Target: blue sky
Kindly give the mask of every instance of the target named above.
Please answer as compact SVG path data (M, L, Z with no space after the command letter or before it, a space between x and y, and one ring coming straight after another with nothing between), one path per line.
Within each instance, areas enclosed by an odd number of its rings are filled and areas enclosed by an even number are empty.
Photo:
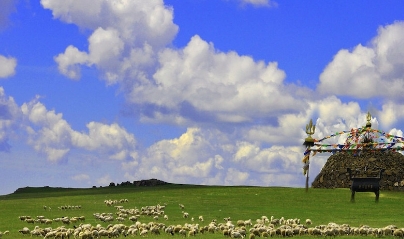
M0 116L0 177L5 184L0 190L0 194L10 193L19 187L36 186L85 187L106 186L110 183L155 178L174 183L188 183L214 185L247 185L304 187L301 158L303 154L302 142L306 136L304 127L312 118L317 125L316 138L366 124L366 112L371 112L373 126L401 136L404 113L402 90L404 82L404 3L400 1L341 1L337 3L324 1L214 0L124 1L105 1L8 0L0 2ZM310 176L313 180L329 156L324 154L312 159Z

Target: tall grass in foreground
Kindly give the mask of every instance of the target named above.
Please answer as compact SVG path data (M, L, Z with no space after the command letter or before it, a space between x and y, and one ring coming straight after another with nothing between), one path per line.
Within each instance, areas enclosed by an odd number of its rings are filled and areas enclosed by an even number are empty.
M159 222L175 225L179 224L190 223L193 216L196 222L201 214L204 218L204 222L197 222L201 225L207 225L213 218L223 223L223 218L229 217L235 222L240 219L245 220L250 219L254 221L262 216L281 218L299 218L303 221L308 218L312 220L314 226L331 222L341 224L345 223L355 226L366 224L372 227L382 227L393 224L404 228L404 194L400 192L381 191L379 203L375 203L375 195L371 193L356 193L356 203L350 203L350 189L311 189L307 192L301 188L261 187L249 187L243 186L235 187L176 185L165 185L153 187L111 187L91 189L79 189L75 190L40 188L29 189L22 193L0 196L0 231L10 230L10 234L2 238L22 238L18 231L27 225L31 230L35 225L20 221L18 216L27 215L34 217L42 215L50 219L61 217L85 216L86 223L108 225L94 219L93 214L107 212L115 213L117 209L105 205L104 200L111 199L129 199L128 203L120 204L127 208L140 208L144 206L161 205L166 205L165 212L169 218L167 222L160 217ZM61 205L81 205L81 209L59 210ZM55 222L50 225L38 225L42 227L50 226L54 228L64 224ZM190 218L185 220L182 216L182 211L189 212ZM140 222L151 222L153 218L141 217ZM204 237L216 238L220 235L205 235ZM53 208L50 210L44 210L43 205ZM126 220L124 224L131 225L132 221ZM180 209L179 204L185 205L184 210Z

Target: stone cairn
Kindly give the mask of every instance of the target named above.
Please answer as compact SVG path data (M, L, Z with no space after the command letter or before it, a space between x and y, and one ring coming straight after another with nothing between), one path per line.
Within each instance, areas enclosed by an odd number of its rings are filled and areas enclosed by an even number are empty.
M347 168L351 168L354 177L374 177L378 176L380 169L384 169L380 182L380 190L391 190L404 191L404 157L401 153L388 151L364 151L357 155L346 152L339 152L329 157L325 165L312 183L312 188L349 188L351 184L347 170Z

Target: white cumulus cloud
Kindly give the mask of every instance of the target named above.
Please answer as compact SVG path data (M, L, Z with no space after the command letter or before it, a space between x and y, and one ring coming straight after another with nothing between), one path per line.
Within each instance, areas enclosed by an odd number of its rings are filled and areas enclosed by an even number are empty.
M18 123L21 117L21 112L13 97L7 96L3 87L0 87L0 151L9 151L11 147L8 141L13 135L16 136L15 132L19 127Z
M309 94L305 88L284 84L285 74L278 66L276 62L255 61L252 57L239 55L235 52L221 52L195 34L183 49L174 49L168 47L179 28L173 23L173 10L160 1L135 1L131 2L107 1L98 1L90 12L82 10L88 2L77 3L73 1L62 2L50 0L43 0L42 5L52 11L55 17L67 22L91 29L92 33L88 39L89 44L88 51L82 51L71 45L55 58L61 73L73 79L80 78L80 66L94 66L102 72L103 78L108 84L120 84L128 102L140 110L140 117L143 122L166 122L181 124L197 121L207 121L235 123L253 122L256 118L270 117L281 112L295 112L307 106L299 97ZM269 1L254 1L253 4L265 4Z
M167 49L159 53L159 67L153 75L153 79L140 85L134 85L128 98L132 103L150 105L151 113L143 114L144 120L161 120L159 113L167 115L176 115L184 120L201 121L227 122L231 123L252 122L256 118L269 117L280 112L296 111L307 106L304 101L300 101L300 96L307 94L307 90L283 83L286 74L279 69L276 62L267 63L260 61L256 62L251 57L239 55L235 52L222 53L215 49L212 43L208 43L198 36L194 36L185 48L179 50Z
M8 58L4 56L0 55L0 78L6 78L11 76L15 74L15 69L17 65L17 61L15 58L9 57Z
M45 154L50 161L58 161L66 157L71 149L75 148L98 152L109 155L109 158L118 160L129 159L137 158L136 145L136 140L134 136L115 123L108 125L96 122L87 123L88 133L80 132L73 130L67 121L63 119L63 115L52 110L47 110L45 106L36 100L24 104L21 107L23 114L31 124L27 124L27 131L29 135L29 144L33 146L37 151Z
M90 29L92 32L88 40L89 44L88 52L82 51L73 46L68 46L64 52L55 57L60 72L70 78L75 79L80 79L80 65L94 66L102 72L106 81L110 84L116 83L128 72L127 67L133 61L134 65L139 67L139 59L133 58L134 55L139 56L138 52L144 50L150 53L150 49L158 50L171 43L178 30L178 26L173 23L173 9L164 5L161 0L139 1L85 1L67 1L41 0L43 7L51 10L55 18L68 23L72 23L84 28ZM137 68L130 72L137 72Z
M318 91L325 94L332 94L359 98L384 97L401 99L403 98L401 90L404 86L404 62L402 61L404 54L404 47L402 43L404 40L404 22L399 21L378 29L378 35L374 38L369 46L357 45L352 51L345 49L339 51L334 57L333 61L329 63L320 76L320 83L318 86Z

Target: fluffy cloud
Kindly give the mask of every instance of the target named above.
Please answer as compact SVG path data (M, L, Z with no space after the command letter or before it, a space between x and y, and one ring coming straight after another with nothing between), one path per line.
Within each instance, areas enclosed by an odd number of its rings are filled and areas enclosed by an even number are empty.
M189 128L186 132L177 139L163 140L155 144L148 148L147 153L143 156L139 165L135 163L133 169L137 171L136 175L146 177L154 177L163 178L167 180L175 181L184 183L191 178L207 178L213 168L220 167L220 159L209 154L209 149L213 149L212 145L209 141L209 135L196 128Z
M351 51L344 49L339 51L334 57L333 61L328 65L320 76L320 83L318 89L321 93L351 96L359 98L367 98L380 96L385 97L403 99L401 90L404 86L404 64L402 60L404 53L404 46L401 44L404 40L404 22L394 22L396 23L379 28L378 34L372 41L369 47L358 45Z
M61 3L59 1L43 0L41 5L52 10L54 16L64 21L94 30L88 40L89 44L88 53L69 45L64 52L55 57L61 73L73 79L80 78L80 66L94 66L102 72L107 84L119 83L129 102L139 110L142 121L165 122L180 124L196 121L208 121L234 123L252 122L258 118L270 117L280 112L294 112L308 106L298 98L308 93L306 89L284 84L285 73L279 69L276 62L267 63L260 61L256 62L251 57L241 56L234 52L223 53L216 50L213 45L196 36L192 37L187 46L182 49L165 48L171 42L177 31L177 27L172 21L172 10L159 1L151 1L146 3L134 1L122 6L117 2L98 1L92 10L87 13L82 10L86 2L78 3L68 1ZM255 1L251 4L267 4L269 1ZM120 16L122 8L126 9ZM158 39L162 42L154 42Z
M15 74L15 69L17 64L17 60L14 58L10 57L8 58L1 55L0 56L0 78L6 78L11 76Z
M391 101L389 101L382 105L382 108L378 115L379 115L380 121L382 126L386 129L392 127L404 119L404 107L402 104Z
M137 157L136 146L136 141L133 135L128 133L125 129L116 124L107 125L95 122L91 122L87 124L89 134L78 132L73 130L66 120L64 120L62 114L47 110L45 106L36 100L24 104L21 107L24 117L33 125L27 124L26 129L29 135L29 142L37 151L45 154L50 161L58 161L67 157L68 152L72 149L75 148L99 152L107 155L111 159L123 160L124 159L132 159Z
M66 1L42 0L41 2L44 8L50 9L55 17L65 22L76 24L80 27L87 28L93 31L88 40L89 44L88 52L81 51L73 46L68 46L64 52L55 57L60 72L70 78L75 79L80 78L80 65L94 66L102 72L104 78L108 84L113 84L119 81L127 74L136 74L139 69L143 72L139 64L140 61L139 56L144 59L144 54L138 53L149 53L162 48L169 44L177 33L178 27L173 22L173 10L165 5L162 1L158 0L142 1L80 1L80 3L73 1ZM129 72L126 68L133 63L137 67Z
M164 5L163 0L134 1L104 0L99 1L85 0L79 2L72 0L61 1L53 0L40 0L43 7L52 11L53 16L65 22L75 24L80 27L95 30L100 28L107 29L114 29L120 33L120 37L130 46L141 46L146 42L155 47L161 47L171 42L178 30L178 26L173 23L173 9Z
M239 185L243 184L252 185L286 185L288 182L280 180L283 174L290 175L295 175L294 181L299 181L297 175L301 176L301 165L302 147L293 147L273 146L269 148L262 148L258 145L253 144L249 142L229 138L224 134L216 130L193 128L188 128L186 132L179 137L174 139L160 141L148 148L147 154L142 157L140 161L135 161L132 163L124 163L124 170L127 170L125 177L131 180L136 180L153 177L171 182L182 183L234 185ZM265 175L272 174L276 178L270 178Z
M8 142L9 138L14 134L13 132L19 127L18 122L21 116L21 112L18 106L12 97L6 96L3 87L0 87L0 151L9 151L11 147Z
M108 152L110 154L110 158L113 159L122 160L128 158L136 158L137 154L135 150L136 145L136 141L135 137L117 124L106 125L101 123L95 122L91 122L86 125L89 131L89 134L79 133L75 131L72 134L72 144L77 147L86 149L87 150L100 150Z
M144 112L144 119L159 120L160 114L166 115L173 114L177 115L184 120L201 121L226 122L231 123L252 122L257 118L263 118L270 117L280 112L290 112L297 111L307 106L299 97L308 93L304 88L298 89L294 85L284 85L285 73L277 67L277 63L255 62L251 57L241 56L234 52L223 53L217 51L211 43L207 43L198 36L194 36L185 48L180 50L166 49L159 53L159 67L153 75L153 79L141 86L135 85L128 97L132 103L150 105L151 112Z

